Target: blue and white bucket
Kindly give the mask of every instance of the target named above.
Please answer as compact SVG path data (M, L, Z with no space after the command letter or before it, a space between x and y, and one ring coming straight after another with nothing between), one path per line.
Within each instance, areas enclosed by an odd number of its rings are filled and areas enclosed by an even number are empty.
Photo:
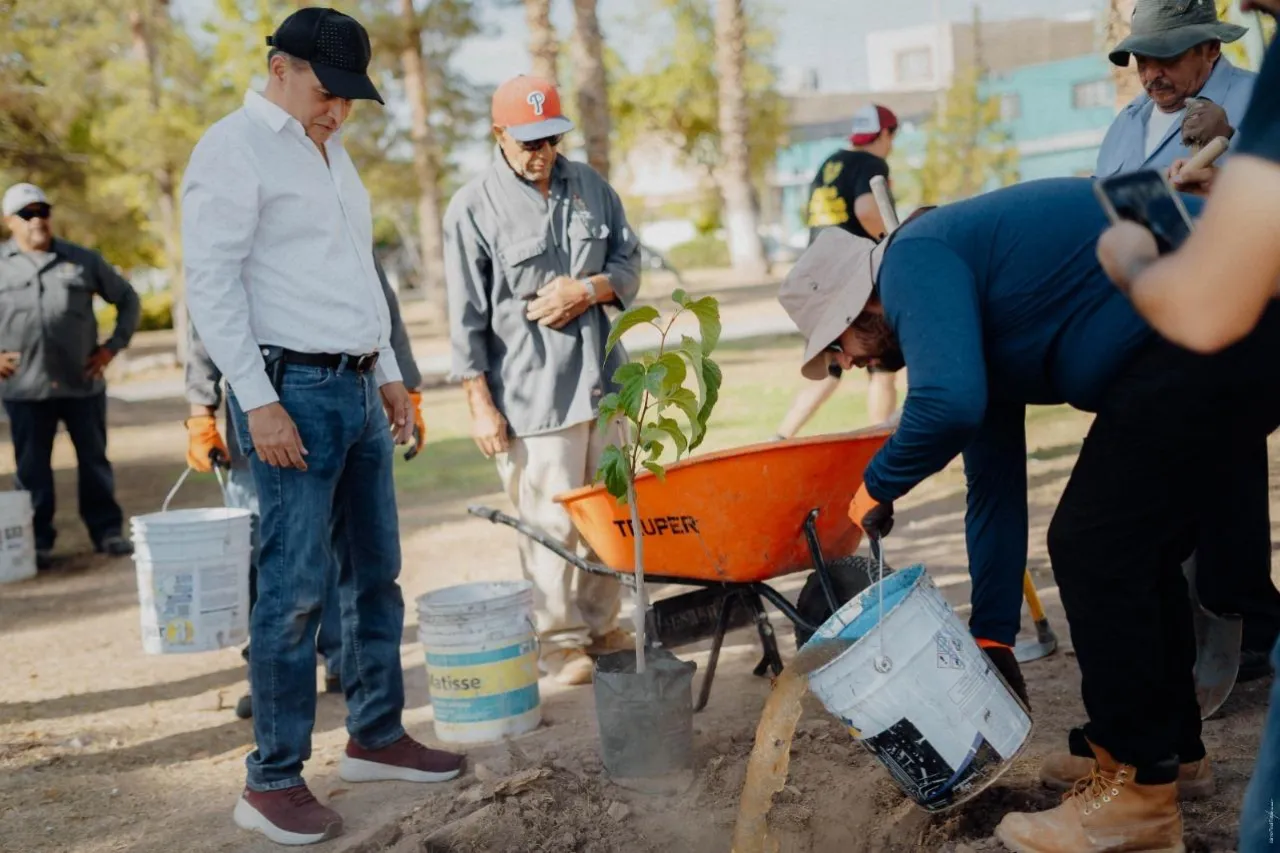
M853 641L853 645L809 675L809 687L831 713L840 718L858 740L882 762L905 793L930 813L947 810L967 801L1000 777L1029 741L1032 720L920 565L887 576L839 609L812 637L805 649L833 639Z
M494 741L531 731L541 723L537 639L533 621L533 586L529 581L472 583L445 588L418 598L419 637L424 649L437 738L444 742L466 744Z

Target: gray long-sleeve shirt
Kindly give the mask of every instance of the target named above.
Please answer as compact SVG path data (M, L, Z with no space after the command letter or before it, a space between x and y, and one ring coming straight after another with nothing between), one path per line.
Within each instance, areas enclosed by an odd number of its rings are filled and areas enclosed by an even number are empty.
M219 408L223 401L222 375L210 357L192 323L188 323L188 352L185 370L185 395L190 404ZM375 260L375 268L388 304L391 322L390 339L405 386L411 390L418 388L423 381L413 355L410 341L401 316L397 298L388 281L382 266ZM239 456L235 430L228 428L225 435L233 460Z
M117 353L126 348L141 318L141 305L135 290L98 252L55 238L48 252L24 254L13 240L0 243L0 351L21 353L21 362L15 375L0 383L0 399L17 400L88 397L104 392L105 380L85 378L89 357L99 345L97 321L92 307L95 293L118 308L114 332L102 345Z
M614 388L612 374L627 359L622 347L616 347L605 364L604 350L612 325L602 305L595 305L558 331L526 319L526 307L539 289L561 275L582 278L602 274L608 277L618 306L626 308L640 289L639 245L616 192L590 167L559 156L553 169L549 198L514 173L499 153L492 167L457 192L444 216L445 258L454 376L463 379L484 375L496 405L517 437L546 433L596 418L599 399Z

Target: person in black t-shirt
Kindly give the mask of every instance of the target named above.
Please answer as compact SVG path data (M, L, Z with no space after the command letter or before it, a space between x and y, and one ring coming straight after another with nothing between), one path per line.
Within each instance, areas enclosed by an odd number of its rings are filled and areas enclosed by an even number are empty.
M812 183L808 211L811 243L825 227L840 227L859 237L878 241L886 231L871 190L870 181L878 175L888 179L890 170L887 162L898 126L898 120L892 111L883 106L869 104L858 111L854 118L850 147L833 153L820 167Z
M819 168L811 185L808 213L810 244L823 229L837 226L859 237L879 240L886 230L869 183L877 175L889 178L889 158L899 124L896 115L884 105L868 104L855 113L849 147L833 153ZM832 395L839 385L839 376L834 375L820 382L810 383L797 394L774 437L781 439L792 438ZM870 368L867 408L871 423L888 422L897 404L896 373Z

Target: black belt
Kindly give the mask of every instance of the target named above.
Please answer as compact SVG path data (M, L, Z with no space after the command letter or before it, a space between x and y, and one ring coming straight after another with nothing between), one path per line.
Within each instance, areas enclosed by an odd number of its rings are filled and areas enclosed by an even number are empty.
M360 355L324 353L303 353L285 349L281 353L280 359L283 363L332 369L350 369L357 373L367 373L374 370L380 353L374 352Z

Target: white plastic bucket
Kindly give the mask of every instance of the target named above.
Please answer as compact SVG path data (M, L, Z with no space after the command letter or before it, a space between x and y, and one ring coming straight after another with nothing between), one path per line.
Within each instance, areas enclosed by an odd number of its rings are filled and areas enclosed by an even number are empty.
M494 741L531 731L541 723L537 640L533 622L533 595L530 581L470 583L451 587L421 596L417 601L419 616L419 637L424 649L437 738L444 742L466 744Z
M931 813L949 809L973 797L1002 775L1030 739L1031 719L920 565L891 574L839 609L815 634L805 648L836 638L855 643L809 676L810 689L887 768L906 794Z
M186 478L185 472L164 502L162 512L136 516L131 519L144 651L149 654L168 654L213 651L242 644L248 639L249 593L249 569L251 557L251 513L245 509L209 508L167 511L168 503Z
M33 512L30 493L25 491L0 492L0 584L20 581L33 577L37 574L33 520Z

